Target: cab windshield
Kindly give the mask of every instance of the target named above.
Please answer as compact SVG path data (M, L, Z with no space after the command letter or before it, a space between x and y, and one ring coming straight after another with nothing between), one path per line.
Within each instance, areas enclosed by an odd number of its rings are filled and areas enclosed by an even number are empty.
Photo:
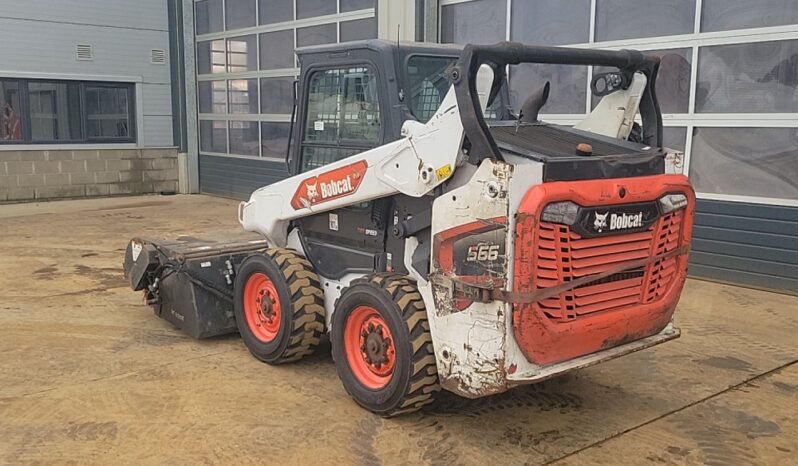
M412 113L420 122L425 123L432 117L440 105L451 85L446 77L450 68L454 66L458 58L438 56L413 55L407 61L407 91L409 98L409 106ZM494 120L507 118L507 94L506 89L502 89L498 94L485 113L485 118Z

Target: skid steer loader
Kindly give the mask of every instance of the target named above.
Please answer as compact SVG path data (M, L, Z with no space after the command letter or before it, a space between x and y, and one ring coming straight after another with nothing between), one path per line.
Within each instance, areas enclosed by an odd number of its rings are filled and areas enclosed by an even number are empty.
M271 364L295 361L311 353L324 333L329 333L335 365L346 390L360 406L384 416L414 411L430 403L441 388L466 397L481 397L539 381L679 337L671 319L685 280L695 200L689 181L671 166L680 155L663 147L662 120L655 93L659 59L632 50L611 51L529 46L507 42L488 46L391 43L377 40L299 50L301 69L287 163L291 177L254 191L237 213L244 230L259 233L265 239L206 243L133 239L127 248L125 270L133 288L144 292L158 314L197 338L238 331L254 357ZM592 112L573 128L538 121L549 94L549 83L530 91L517 115L509 111L506 69L522 63L609 67L612 71L593 74L592 93L603 98Z

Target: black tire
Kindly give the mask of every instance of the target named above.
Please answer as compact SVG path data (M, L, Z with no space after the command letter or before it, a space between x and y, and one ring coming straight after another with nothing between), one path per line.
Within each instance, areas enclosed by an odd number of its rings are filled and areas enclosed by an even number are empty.
M254 254L244 260L238 269L235 281L234 309L237 326L245 345L257 359L270 364L279 364L298 360L312 353L320 341L324 328L324 307L323 294L318 276L313 270L310 262L295 251L282 248L269 248L262 254ZM248 282L257 278L262 279L262 274L270 281L279 301L280 317L270 338L264 338L259 329L251 326L246 314L245 303L245 295Z
M388 273L378 273L354 281L346 288L337 302L333 316L331 333L332 353L338 374L346 390L359 405L384 417L413 412L434 401L434 394L440 390L432 341L424 302L413 280L406 276ZM354 347L356 339L352 339L352 335L363 335L358 329L352 334L346 334L347 324L358 326L357 308L368 308L369 312L376 311L388 327L390 338L393 342L394 355L391 375L383 387L370 386L357 376L357 368L353 368L349 358L361 357L366 365L375 365L374 361L368 362L366 354L367 337L360 341L363 345Z

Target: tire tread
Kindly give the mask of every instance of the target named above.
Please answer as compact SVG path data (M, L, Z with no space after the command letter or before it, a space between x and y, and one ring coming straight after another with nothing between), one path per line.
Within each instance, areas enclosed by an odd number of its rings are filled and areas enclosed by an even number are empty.
M368 284L378 287L388 294L397 307L407 328L412 350L410 382L401 400L394 409L379 414L384 417L391 417L416 411L433 402L436 392L440 391L436 362L425 305L414 280L407 276L389 272L382 272L365 276L352 281L350 287L357 284Z
M319 277L312 268L311 263L295 250L284 248L269 248L264 253L277 264L286 280L288 290L291 294L292 318L294 325L288 344L280 357L271 363L280 364L297 361L313 353L320 341L324 330L324 306L323 293Z

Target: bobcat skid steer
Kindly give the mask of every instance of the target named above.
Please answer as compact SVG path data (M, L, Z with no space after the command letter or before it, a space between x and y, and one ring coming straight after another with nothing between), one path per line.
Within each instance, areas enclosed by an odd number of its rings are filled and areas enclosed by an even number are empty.
M671 167L680 155L663 148L661 115L654 90L659 60L634 51L608 51L528 46L515 43L465 47L370 41L300 50L301 70L288 164L292 177L256 190L237 212L244 229L261 234L265 241L198 246L136 239L129 244L125 266L134 289L143 289L158 314L197 337L238 330L254 357L271 364L295 361L313 352L324 332L329 333L336 368L347 392L363 407L384 416L414 411L429 403L441 388L466 397L480 397L540 381L679 337L671 319L685 280L695 200L689 181ZM538 116L548 97L549 83L530 91L518 115L509 112L506 68L522 63L602 66L612 70L594 75L591 91L602 99L593 112L573 128L540 122Z

